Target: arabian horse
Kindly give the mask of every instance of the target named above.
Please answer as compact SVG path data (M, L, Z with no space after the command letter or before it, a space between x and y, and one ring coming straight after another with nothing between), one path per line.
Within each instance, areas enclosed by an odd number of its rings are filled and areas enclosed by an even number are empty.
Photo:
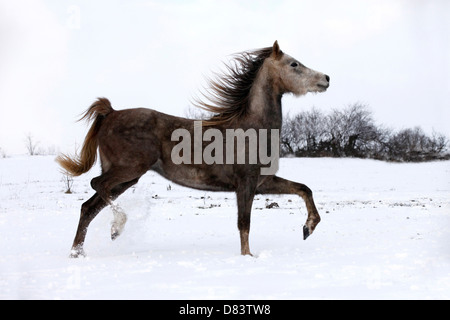
M195 120L176 117L145 108L114 110L107 98L100 98L88 108L81 120L93 121L79 155L72 157L62 154L56 159L64 170L72 176L78 176L90 170L97 159L97 148L101 163L101 175L92 179L91 184L96 193L81 206L80 219L71 251L71 257L86 256L83 247L89 224L105 206L111 206L114 216L110 234L113 240L122 232L127 218L125 212L113 201L138 181L149 169L180 185L201 190L231 192L236 192L238 214L237 225L239 229L242 255L250 255L249 236L252 204L255 194L297 194L304 200L308 214L303 230L304 239L311 235L321 220L313 200L312 192L306 185L281 178L273 174L261 174L266 164L258 159L252 162L196 161L173 161L174 150L178 141L172 135L177 129L195 136ZM199 133L211 129L225 137L228 129L267 132L263 130L282 130L282 95L289 92L299 97L309 92L324 92L329 86L329 76L306 67L297 60L281 51L276 40L273 46L234 55L233 63L227 65L227 71L210 82L210 91L204 94L207 102L197 99L195 105L214 113L209 119L202 121ZM216 148L215 153L238 153L237 146L230 148ZM245 139L246 159L252 157L249 139ZM190 150L182 150L185 158L190 156ZM200 148L207 148L207 143L202 141ZM263 135L259 133L260 142L264 140ZM272 147L272 153L280 149ZM267 137L266 145L272 141ZM198 149L198 144L191 148Z

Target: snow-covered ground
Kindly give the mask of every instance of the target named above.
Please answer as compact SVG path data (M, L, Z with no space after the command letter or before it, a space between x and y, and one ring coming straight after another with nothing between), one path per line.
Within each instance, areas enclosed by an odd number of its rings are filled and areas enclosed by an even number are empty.
M80 205L93 194L88 182L99 172L98 166L87 174L74 180L73 194L65 194L62 176L53 157L15 157L0 159L0 299L313 299L317 298L334 299L450 299L450 161L418 164L398 164L356 159L281 159L279 175L308 185L313 191L322 221L307 241L302 241L302 226L306 219L306 209L302 200L294 195L272 196L257 196L253 206L250 246L255 257L241 256L236 220L235 196L231 193L214 193L197 191L177 186L152 172L147 173L138 184L117 199L129 218L123 234L114 242L110 240L111 209L107 208L91 223L85 246L87 258L69 259L70 249L78 222ZM274 202L280 206L269 209L265 206Z

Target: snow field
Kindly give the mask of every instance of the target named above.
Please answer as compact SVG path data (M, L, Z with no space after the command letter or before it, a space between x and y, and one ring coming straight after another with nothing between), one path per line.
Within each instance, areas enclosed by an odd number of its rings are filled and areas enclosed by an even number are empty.
M87 174L74 179L73 194L65 194L62 176L53 157L16 157L0 159L0 299L407 299L450 299L450 161L415 164L397 164L357 159L281 159L279 176L307 184L312 189L322 221L308 240L302 241L302 228L306 218L306 209L302 200L294 195L257 195L253 204L250 247L255 257L240 257L239 235L236 224L237 214L234 194L203 192L177 186L152 172L147 173L136 186L129 190L116 201L129 216L124 232L116 241L110 241L111 208L105 208L91 224L85 243L86 259L68 259L78 221L80 207L93 193L88 182L100 171L97 167ZM265 207L275 202L280 206Z

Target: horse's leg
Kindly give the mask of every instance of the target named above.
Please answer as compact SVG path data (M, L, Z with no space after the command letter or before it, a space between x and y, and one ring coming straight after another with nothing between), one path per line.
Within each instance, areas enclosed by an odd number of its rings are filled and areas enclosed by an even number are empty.
M136 183L139 179L147 170L137 170L134 168L111 168L105 173L91 181L91 185L108 205L110 205L113 212L114 219L111 228L111 239L114 240L119 236L122 231L127 220L127 216L121 207L113 201L127 189ZM116 187L120 190L115 190Z
M111 226L111 239L114 240L121 234L124 228L125 224L127 220L127 217L124 211L118 205L113 203L111 207L113 211L114 219ZM119 188L120 194L138 182L139 178L138 178L131 181L124 183L112 190L112 200L114 200L120 195L116 189Z
M321 220L313 200L312 192L306 185L287 180L276 176L273 176L268 178L264 181L262 185L258 186L256 193L261 194L296 194L300 196L305 202L308 213L307 219L303 229L304 240L308 239L308 236L312 234L320 220Z
M83 246L87 232L88 227L91 222L104 207L109 204L96 192L89 200L82 204L80 218L78 227L74 241L72 247L71 253L71 257L75 258L81 255L85 256ZM131 181L123 183L115 187L111 192L111 201L115 199L138 181L138 178ZM118 236L116 235L114 238Z
M113 220L111 224L111 239L114 240L121 234L127 221L127 216L123 209L118 205L114 202L111 206L111 208L113 212Z
M80 256L85 256L83 246L87 232L88 227L90 223L101 210L108 204L104 201L96 192L91 198L82 204L80 218L75 238L72 246L71 253L70 257L75 258Z
M252 256L249 246L249 238L251 215L251 210L256 188L256 179L247 179L243 181L242 180L236 191L237 198L238 212L238 228L240 233L241 249L241 255L248 255Z

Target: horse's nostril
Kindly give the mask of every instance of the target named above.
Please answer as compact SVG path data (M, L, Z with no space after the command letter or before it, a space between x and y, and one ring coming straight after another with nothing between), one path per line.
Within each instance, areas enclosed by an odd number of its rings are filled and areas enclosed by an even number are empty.
M326 80L329 82L330 82L330 77L327 75L325 75Z

